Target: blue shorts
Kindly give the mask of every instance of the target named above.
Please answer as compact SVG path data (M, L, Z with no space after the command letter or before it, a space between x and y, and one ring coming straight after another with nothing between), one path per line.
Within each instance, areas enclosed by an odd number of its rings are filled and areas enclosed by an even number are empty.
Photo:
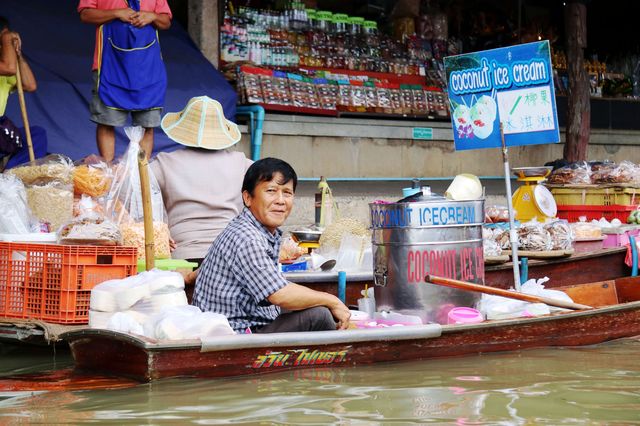
M128 116L131 114L131 124L134 126L140 126L144 128L152 128L160 126L161 118L161 109L154 109L139 111L129 111L112 108L105 105L99 97L97 88L98 78L98 72L93 70L93 80L92 99L90 105L90 120L96 123L110 126L119 127L127 125Z

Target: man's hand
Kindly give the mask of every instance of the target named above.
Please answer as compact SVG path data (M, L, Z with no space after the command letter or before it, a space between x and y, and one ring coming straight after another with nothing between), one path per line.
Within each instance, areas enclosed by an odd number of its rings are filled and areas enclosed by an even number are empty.
M12 43L16 52L17 57L21 57L21 52L22 44L21 39L18 33L16 32L11 32L12 38Z
M169 238L169 244L170 252L173 252L177 247L177 245L174 239L170 237Z
M1 41L3 47L9 47L7 48L13 47L17 55L20 56L21 54L21 48L22 44L21 39L18 33L10 31L7 31L2 34Z
M157 16L155 13L151 12L141 11L142 12L135 13L131 20L131 24L138 28L143 27L152 23L156 20Z
M191 272L182 272L182 274L184 278L185 285L195 285L198 273L198 269L195 270Z
M335 306L330 307L331 312L337 322L337 329L342 330L349 328L349 321L351 313L347 306L341 302Z
M124 9L119 9L115 10L116 17L121 21L127 23L133 23L133 21L137 13L137 12L129 8L122 8Z

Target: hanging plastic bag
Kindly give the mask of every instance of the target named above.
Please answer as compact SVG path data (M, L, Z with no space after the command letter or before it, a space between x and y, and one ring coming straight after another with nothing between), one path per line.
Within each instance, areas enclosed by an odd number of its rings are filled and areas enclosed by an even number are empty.
M0 174L0 233L15 234L24 234L36 231L38 227L38 222L33 216L27 202L26 192L23 184L19 179L14 176L6 174Z
M91 156L84 159L80 164L76 164L73 174L74 193L76 196L87 195L94 197L101 197L106 195L109 191L113 178L113 171L109 165L105 162L100 160L95 156Z
M73 183L73 175L74 167L71 159L63 155L56 154L52 154L31 162L22 164L7 171L8 174L12 174L18 178L26 185L45 185L53 182L64 185L69 185Z
M130 141L127 151L117 166L111 187L106 201L107 217L120 226L124 245L138 247L138 258L145 258L144 218L141 187L138 164L139 144L144 134L144 129L140 127L126 127L125 132ZM148 169L154 237L154 257L159 259L170 257L168 222L159 185L150 168Z

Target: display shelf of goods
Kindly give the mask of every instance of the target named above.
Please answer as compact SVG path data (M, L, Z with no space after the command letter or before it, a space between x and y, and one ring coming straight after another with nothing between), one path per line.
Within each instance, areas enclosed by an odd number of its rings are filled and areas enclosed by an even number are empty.
M419 84L402 84L393 80L398 76L378 73L375 77L367 73L351 73L347 74L335 73L331 70L306 70L304 75L278 70L272 70L246 65L239 68L238 79L239 102L262 105L266 110L334 116L342 116L363 114L367 116L390 115L396 118L437 119L448 119L449 113L445 93L436 88Z
M609 205L636 205L640 204L640 188L611 187L609 188L550 188L551 191L558 205L598 205L602 206Z

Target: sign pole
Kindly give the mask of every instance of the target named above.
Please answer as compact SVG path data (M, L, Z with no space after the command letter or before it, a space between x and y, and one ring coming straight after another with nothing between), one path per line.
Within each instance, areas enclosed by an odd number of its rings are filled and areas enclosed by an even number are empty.
M505 180L506 194L509 216L509 231L512 255L512 259L515 289L519 292L521 289L518 250L518 238L514 220L514 213L512 199L512 192L510 178L510 168L508 158L508 148L506 147L502 121L500 124L500 134L502 146L502 153L504 166Z

